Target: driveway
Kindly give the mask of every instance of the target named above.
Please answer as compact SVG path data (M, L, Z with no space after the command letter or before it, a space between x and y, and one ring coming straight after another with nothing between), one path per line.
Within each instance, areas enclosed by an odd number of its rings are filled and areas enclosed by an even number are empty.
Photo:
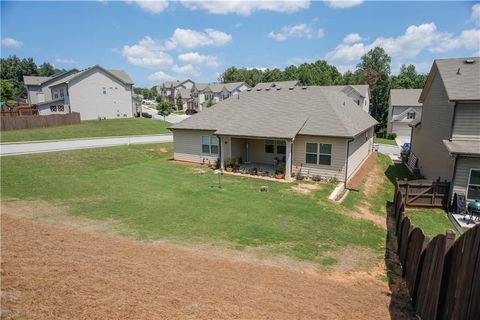
M379 147L378 152L388 155L392 160L392 161L397 162L395 163L401 162L400 153L400 147L398 146L389 145L383 144L379 144Z
M40 142L3 144L0 145L0 155L4 156L22 154L40 153L49 152L70 150L105 147L112 146L136 144L145 144L152 143L169 142L173 141L173 136L168 134L161 135L126 136L120 137L111 137L87 139L47 141Z
M177 123L191 116L183 114L182 115L174 114L169 114L171 115L165 117L165 121L172 123ZM158 114L157 110L149 107L143 106L142 109L143 112L146 112L152 115L154 119L164 120L163 116L158 115Z

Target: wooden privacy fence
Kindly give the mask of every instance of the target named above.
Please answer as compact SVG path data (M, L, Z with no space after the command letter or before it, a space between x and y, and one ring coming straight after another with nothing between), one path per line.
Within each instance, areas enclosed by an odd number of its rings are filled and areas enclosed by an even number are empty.
M66 114L46 115L38 115L6 117L0 117L0 130L2 131L24 129L32 128L49 127L65 125L78 124L80 123L80 113L74 112Z
M404 198L406 206L427 207L437 207L446 208L447 204L449 191L450 187L450 183L445 181L446 182L427 180L396 180L395 192L400 191Z
M422 229L413 226L410 220L405 214L405 198L400 190L395 194L394 211L396 221L397 251L402 267L402 274L404 278L414 307L418 315L424 320L450 320L461 319L469 320L480 319L480 224L466 232L456 241L454 232L450 230L444 235L438 235L430 240L424 233Z

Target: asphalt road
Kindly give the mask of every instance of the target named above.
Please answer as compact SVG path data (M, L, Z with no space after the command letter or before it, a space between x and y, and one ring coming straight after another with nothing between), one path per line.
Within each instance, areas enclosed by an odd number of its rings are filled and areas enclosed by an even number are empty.
M59 151L82 149L114 146L134 144L143 144L165 142L169 142L173 141L173 136L168 134L162 135L153 135L135 136L115 137L97 138L89 139L67 140L50 141L26 143L0 144L0 155L2 156L50 152Z

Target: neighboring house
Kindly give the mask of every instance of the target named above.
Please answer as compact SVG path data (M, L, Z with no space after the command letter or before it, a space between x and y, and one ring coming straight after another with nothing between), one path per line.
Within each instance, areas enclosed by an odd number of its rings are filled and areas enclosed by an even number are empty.
M103 118L113 119L111 118L133 117L134 105L132 97L133 91L133 82L129 76L124 71L118 70L108 70L97 65L81 71L74 69L48 77L24 76L24 83L27 90L28 103L31 105L36 105L40 115L59 114L63 114L73 112L79 112L82 120L89 120Z
M175 105L179 110L185 110L193 107L192 90L193 89L182 88L180 88L176 90ZM177 102L177 101L180 97L181 101L181 107L178 107Z
M187 89L191 90L194 84L193 80L187 79L185 80L167 81L160 85L156 86L156 89L159 95L165 100L171 103L176 108L175 100L180 89Z
M206 106L210 102L214 104L218 102L229 98L249 89L250 87L247 83L243 82L237 82L233 83L213 83L205 84L199 83L194 85L192 89L192 96L195 100L194 107L197 111L202 111Z
M251 90L256 90L258 91L267 89L269 90L272 88L282 88L286 89L295 87L300 85L300 82L296 80L292 81L285 81L267 82L263 82L256 84L256 86Z
M412 130L409 124L416 120L421 118L422 103L419 102L419 100L422 89L390 89L389 108L387 130L389 134L395 133L399 139L410 141L411 132Z
M141 113L142 111L143 95L134 93L132 95L134 107L134 113Z
M222 167L228 159L240 159L245 163L254 163L272 165L275 158L286 163L285 178L290 179L292 171L308 176L334 177L341 181L348 181L361 166L372 151L374 127L377 123L370 115L362 110L344 91L345 87L336 86L328 87L312 86L243 92L237 98L227 99L204 111L170 127L174 138L174 159L199 163L213 163L220 158Z
M419 101L423 103L422 112L422 117L412 124L412 151L411 156L413 160L409 161L411 168L418 170L425 178L433 180L437 179L450 181L452 185L450 196L456 193L465 194L469 201L480 200L480 57L464 58L435 60L432 67L421 95Z

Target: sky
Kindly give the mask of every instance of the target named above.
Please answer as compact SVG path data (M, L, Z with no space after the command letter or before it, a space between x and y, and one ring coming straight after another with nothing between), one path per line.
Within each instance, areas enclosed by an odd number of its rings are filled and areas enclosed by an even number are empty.
M223 70L231 66L251 68L279 68L324 59L342 71L353 70L363 54L375 46L382 46L392 58L392 73L398 73L401 64L414 64L420 72L428 72L434 59L442 58L480 56L480 3L455 1L320 1L299 0L295 1L160 1L14 1L1 1L1 58L16 55L21 58L32 57L36 63L49 62L60 68L85 68L97 64L110 69L122 69L129 73L137 87L150 87L167 80L190 79L200 82L214 82Z

